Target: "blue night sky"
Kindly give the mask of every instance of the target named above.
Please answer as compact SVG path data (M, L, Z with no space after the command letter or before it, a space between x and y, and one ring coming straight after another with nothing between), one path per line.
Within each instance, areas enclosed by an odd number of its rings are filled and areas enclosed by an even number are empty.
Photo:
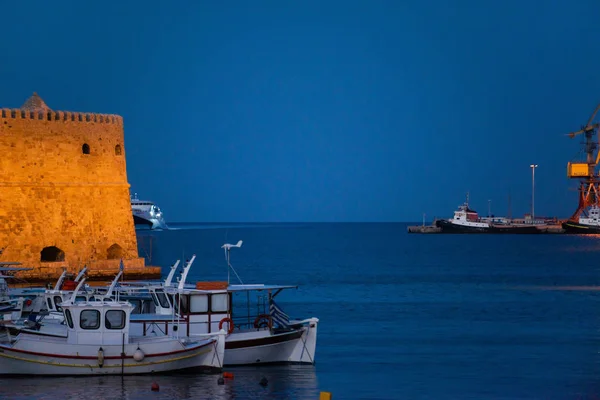
M577 206L576 184L566 179L566 163L578 156L580 141L563 135L582 126L600 100L599 1L302 1L190 2L125 1L86 2L58 1L3 2L0 29L0 107L18 107L35 91L55 110L113 113L124 116L128 180L140 198L154 200L164 210L167 222L382 221L420 221L423 214L449 217L469 190L473 208L486 215L489 198L495 215L506 214L509 192L515 217L531 210L531 163L537 163L535 202L536 215L570 216Z

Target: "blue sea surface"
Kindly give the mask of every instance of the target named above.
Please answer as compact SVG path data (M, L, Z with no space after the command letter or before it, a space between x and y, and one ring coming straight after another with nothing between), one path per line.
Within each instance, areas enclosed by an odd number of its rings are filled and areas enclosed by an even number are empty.
M0 379L0 399L128 399L318 399L321 391L331 392L335 399L600 399L599 313L598 308L600 236L542 235L430 235L407 234L407 224L397 223L296 224L171 224L173 229L161 231L138 231L138 249L149 265L161 265L165 275L173 262L197 256L187 280L226 280L227 270L222 245L243 240L243 247L231 250L232 264L244 283L297 284L299 288L285 291L278 296L278 303L292 317L319 317L316 366L274 366L227 368L235 377L218 386L216 375L184 375L124 377ZM152 382L160 384L160 392L150 392ZM258 384L262 377L269 379L266 388Z

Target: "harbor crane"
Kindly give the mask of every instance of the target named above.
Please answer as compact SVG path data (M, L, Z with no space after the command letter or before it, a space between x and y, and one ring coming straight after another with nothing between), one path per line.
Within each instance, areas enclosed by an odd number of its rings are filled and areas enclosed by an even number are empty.
M585 214L589 206L600 206L600 174L596 174L595 170L600 160L600 152L598 152L599 145L597 137L598 130L600 123L594 123L594 120L600 108L600 103L595 109L586 124L580 130L568 133L567 136L573 138L580 135L584 135L583 150L586 156L585 162L581 161L575 162L568 162L567 169L567 177L570 179L578 179L580 182L578 190L579 192L579 202L578 207L569 220L576 221L583 212Z

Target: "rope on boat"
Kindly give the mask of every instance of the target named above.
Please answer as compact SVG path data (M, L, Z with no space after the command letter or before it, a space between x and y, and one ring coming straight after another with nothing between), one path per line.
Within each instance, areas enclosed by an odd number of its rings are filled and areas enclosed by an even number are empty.
M217 358L217 360L220 366L220 368L223 368L224 366L223 362L222 364L218 353L217 343L218 345L218 338L214 343L215 354ZM214 355L213 357L213 362L214 360Z
M307 353L311 362L311 364L314 364L314 361L310 353L307 348L306 344L306 340L304 338L304 334L303 336L302 334L301 339L303 343L303 349L301 353L301 356L299 361L301 361L303 356L304 351L306 350ZM306 336L308 336L310 329L310 322L306 331Z

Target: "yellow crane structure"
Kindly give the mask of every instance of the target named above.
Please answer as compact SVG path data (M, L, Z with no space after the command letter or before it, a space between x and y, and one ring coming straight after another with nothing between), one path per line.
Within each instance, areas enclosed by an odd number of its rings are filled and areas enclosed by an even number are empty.
M571 179L576 179L580 180L579 191L579 204L577 209L570 219L576 222L580 215L585 212L587 208L594 205L600 206L600 175L596 174L595 170L600 160L600 152L598 152L598 140L594 138L597 134L600 123L593 122L600 108L600 103L595 109L585 126L582 126L580 130L566 134L572 138L582 134L584 135L584 151L586 158L586 162L568 162L567 167L567 177Z

